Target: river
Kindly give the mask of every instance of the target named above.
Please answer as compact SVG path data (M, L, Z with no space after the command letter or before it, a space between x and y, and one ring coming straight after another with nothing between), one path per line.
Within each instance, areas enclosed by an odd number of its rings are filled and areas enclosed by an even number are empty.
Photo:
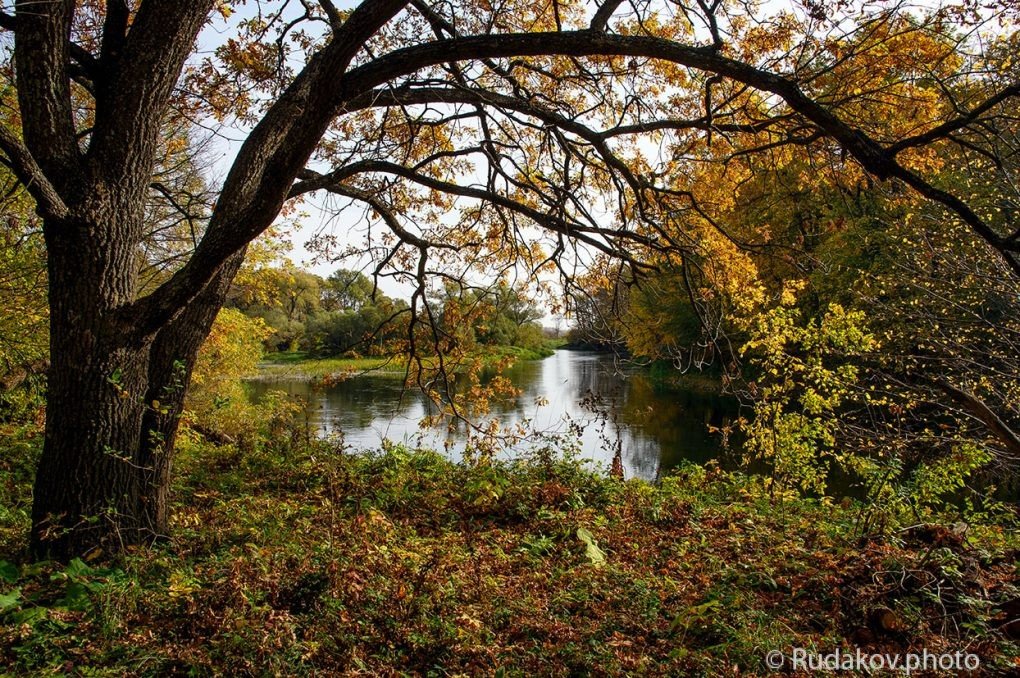
M494 404L490 417L498 417L504 429L526 421L529 429L547 434L566 434L572 429L578 432L579 455L609 465L619 449L626 477L653 479L685 459L701 463L720 456L722 449L720 436L709 431L730 423L735 411L734 403L702 391L665 389L639 369L623 364L612 355L561 349L545 360L519 362L506 373L521 393L514 401ZM270 390L284 391L305 401L305 425L318 436L342 430L346 444L356 449L378 448L383 439L447 451L454 457L462 455L468 434L463 424L421 430L419 423L429 410L427 399L418 390L402 388L402 379L393 375L368 373L328 386L319 386L306 379L294 377L249 382L251 395L257 399ZM534 442L522 442L518 449L534 446Z

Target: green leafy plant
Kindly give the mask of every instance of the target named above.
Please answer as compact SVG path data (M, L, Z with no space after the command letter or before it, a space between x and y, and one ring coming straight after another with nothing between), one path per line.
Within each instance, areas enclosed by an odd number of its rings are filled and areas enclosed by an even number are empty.
M776 307L756 317L750 325L750 338L742 350L760 375L753 388L756 396L753 416L741 423L747 436L745 461L760 460L769 466L773 483L778 490L794 489L825 494L829 471L835 466L843 470L866 474L875 472L873 461L837 450L837 434L840 412L857 384L859 369L853 359L878 347L878 341L869 333L862 313L831 303L822 318L803 322L796 305L796 285L787 288Z

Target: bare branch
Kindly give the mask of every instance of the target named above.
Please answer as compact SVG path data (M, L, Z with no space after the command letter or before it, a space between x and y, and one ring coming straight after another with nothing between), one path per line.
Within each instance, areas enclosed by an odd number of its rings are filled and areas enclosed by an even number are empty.
M483 189L455 184L416 173L401 165L384 161L366 161L358 164L361 172L383 172L404 178L425 187L450 194L474 199L498 206L526 217L537 225L580 241L610 256L626 261L638 269L648 269L652 267L636 258L624 249L613 245L611 239L618 239L635 243L653 250L664 250L663 246L646 236L627 230L591 226L569 221L559 215L546 213L502 195Z
M804 92L795 80L726 56L713 46L697 47L645 35L616 35L592 30L511 34L486 34L439 40L391 51L339 76L372 33L409 3L396 0L360 4L328 46L315 56L247 139L229 175L209 229L192 260L150 298L139 302L145 320L141 327L151 329L186 303L215 271L220 262L266 228L292 190L291 182L306 162L332 118L349 110L347 106L369 91L423 69L462 61L545 55L578 57L608 55L659 59L729 79L781 98L795 113L811 122L820 132L837 142L870 173L880 179L898 178L931 199L949 208L997 250L1006 254L1011 248L959 198L934 187L900 165L889 151ZM525 214L555 231L575 236L579 232L544 213L529 214L527 209L502 196L416 175L407 178L456 195L467 195ZM1020 274L1020 262L1007 255L1013 269Z
M946 394L980 421L987 427L1015 458L1020 459L1020 437L987 406L981 399L970 393L954 386L945 380L940 380L936 383Z
M410 0L377 0L358 6L324 49L312 57L304 69L271 107L245 141L228 175L206 232L193 257L169 280L148 296L124 307L122 315L126 327L134 336L145 336L155 331L184 308L216 274L219 266L270 225L282 207L294 178L310 156L337 108L332 94L337 82L365 41L407 5Z
M95 123L88 157L93 169L104 174L108 181L124 183L135 173L128 157L148 166L155 152L164 115L175 86L198 33L213 5L215 0L167 0L159 3L143 2L126 36L118 35L127 24L126 6L114 1L106 18L106 26L111 32L108 36L104 30L103 55L103 76L97 89ZM146 183L136 182L128 188L141 194L146 188Z
M894 156L906 149L925 145L932 142L949 137L950 134L971 124L978 120L980 116L1012 97L1020 96L1020 81L1001 90L978 105L966 114L947 121L926 132L900 140L888 147L888 152Z
M318 3L324 12L331 27L335 30L339 29L343 23L342 17L339 11L331 0L318 0Z
M1017 250L1002 238L958 197L934 187L898 163L895 156L862 131L844 122L830 110L804 93L795 81L722 55L713 48L694 47L655 37L632 35L622 36L586 31L466 37L434 42L398 50L351 71L344 79L345 100L394 78L412 73L424 67L449 61L517 55L554 54L576 56L612 55L656 58L722 76L781 97L794 111L811 121L827 136L835 140L870 173L880 179L900 178L924 196L941 204L956 214L1003 256L1014 272L1020 275L1020 261L1010 253Z

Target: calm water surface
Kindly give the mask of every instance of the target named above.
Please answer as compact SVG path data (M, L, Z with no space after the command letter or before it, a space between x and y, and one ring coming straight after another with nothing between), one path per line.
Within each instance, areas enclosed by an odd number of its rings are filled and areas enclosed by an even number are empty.
M608 465L619 448L627 477L652 479L685 459L702 463L721 454L720 436L709 433L709 426L727 425L736 411L733 402L701 392L660 389L643 374L618 362L612 355L561 350L545 360L520 362L506 374L522 392L515 401L494 405L491 412L507 427L526 421L530 429L546 433L568 433L571 420L580 431L581 455ZM455 458L463 452L467 436L464 425L421 430L418 423L430 412L427 400L416 390L402 388L402 379L393 376L369 373L324 388L299 377L250 382L252 396L257 399L270 390L284 391L305 400L306 425L320 436L341 429L347 443L355 448L377 448L383 439L449 451Z

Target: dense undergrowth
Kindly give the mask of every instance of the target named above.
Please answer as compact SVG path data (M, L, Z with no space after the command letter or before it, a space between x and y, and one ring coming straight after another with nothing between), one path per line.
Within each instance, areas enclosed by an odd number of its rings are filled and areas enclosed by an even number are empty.
M29 478L38 438L37 428L7 428L0 466L0 547L0 665L13 674L136 675L302 675L321 674L548 675L708 675L769 673L764 657L769 650L859 648L874 652L966 651L979 655L984 672L1015 670L1018 646L1003 627L1003 606L1016 599L1017 534L1004 525L925 525L868 537L858 533L860 506L805 499L770 499L753 478L688 465L656 485L607 477L559 455L556 443L517 463L456 464L433 452L391 447L376 453L352 454L337 441L307 441L281 427L266 444L214 446L190 435L180 444L172 537L165 543L118 558L30 564L20 560L29 523Z

